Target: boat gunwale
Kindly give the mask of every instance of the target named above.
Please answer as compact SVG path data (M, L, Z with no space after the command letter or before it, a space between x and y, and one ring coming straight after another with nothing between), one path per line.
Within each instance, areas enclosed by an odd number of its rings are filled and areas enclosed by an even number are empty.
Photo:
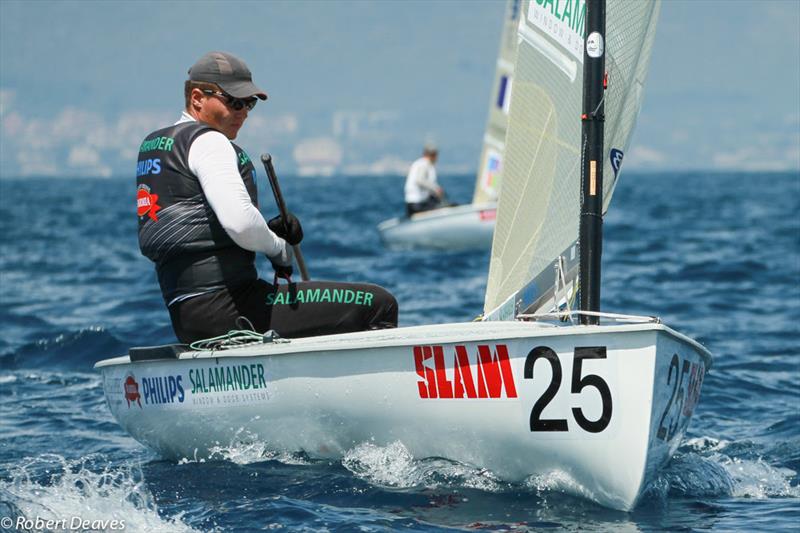
M282 342L251 344L223 350L193 350L181 353L177 358L131 361L128 354L98 361L94 364L95 369L112 366L160 362L174 362L187 360L288 355L398 347L437 343L446 344L462 342L487 342L517 339L528 337L544 337L570 335L606 334L615 332L662 331L693 347L704 360L707 369L711 368L713 361L712 353L700 343L660 322L649 322L626 324L578 325L559 325L521 321L489 321L485 322L463 322L413 326L391 329L338 334L292 339ZM450 332L454 327L464 331ZM431 339L434 333L438 338Z

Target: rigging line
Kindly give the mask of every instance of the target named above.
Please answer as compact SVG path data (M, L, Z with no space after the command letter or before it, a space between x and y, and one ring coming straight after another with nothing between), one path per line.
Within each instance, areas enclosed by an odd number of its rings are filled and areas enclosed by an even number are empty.
M256 331L250 330L230 330L228 333L214 337L199 340L190 344L190 348L194 350L208 350L212 352L236 347L248 344L262 343L264 336Z
M571 296L568 292L566 278L566 261L563 255L560 255L558 264L559 268L559 274L561 278L564 293L565 305L565 309L566 313L570 316L570 320L573 324L574 322L571 317L572 310L571 307ZM576 293L573 291L573 295Z
M606 98L606 90L604 90L603 95L601 99L596 107L590 114L591 116L596 117L597 116L597 112L603 104ZM604 122L604 118L603 116L603 120Z

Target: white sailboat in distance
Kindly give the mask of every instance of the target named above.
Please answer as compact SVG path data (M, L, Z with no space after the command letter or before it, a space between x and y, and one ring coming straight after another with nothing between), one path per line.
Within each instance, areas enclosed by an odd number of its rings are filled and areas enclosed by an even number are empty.
M504 145L511 97L515 55L517 44L517 29L521 7L521 0L508 0L506 7L487 120L472 200L469 204L442 207L414 214L410 217L395 217L379 223L378 229L382 242L389 248L412 248L450 250L471 249L490 249L496 216L497 201L502 178Z
M504 182L500 195L483 320L294 339L254 335L251 343L200 349L177 345L131 349L127 355L97 362L109 408L120 425L134 438L170 459L206 457L215 449L257 442L275 452L304 452L312 457L338 459L362 442L385 447L400 442L415 459L438 457L484 468L511 483L547 477L559 482L559 489L616 509L631 510L679 445L699 399L703 378L713 362L709 350L654 318L605 313L599 310L600 217L611 195L640 104L659 7L658 1L576 0L560 4L565 11L556 11L551 4L533 0L523 3L518 30L519 44L506 144ZM580 310L571 311L574 300L580 300Z

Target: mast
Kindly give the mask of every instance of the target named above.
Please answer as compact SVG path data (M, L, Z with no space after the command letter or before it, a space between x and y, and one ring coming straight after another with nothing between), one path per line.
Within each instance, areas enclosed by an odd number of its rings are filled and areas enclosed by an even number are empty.
M606 0L587 0L584 57L581 176L582 188L582 199L579 234L580 250L580 310L585 311L600 311L600 294L602 239L603 172L604 154L604 94L606 82L605 75L605 46ZM599 324L599 317L581 315L580 324Z

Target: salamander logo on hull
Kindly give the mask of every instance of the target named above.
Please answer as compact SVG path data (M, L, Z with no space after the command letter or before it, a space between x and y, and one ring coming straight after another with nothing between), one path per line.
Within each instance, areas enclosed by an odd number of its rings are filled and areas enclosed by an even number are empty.
M268 401L270 397L265 367L262 363L252 363L250 364L220 365L190 369L189 374L189 379L191 383L191 403L197 406L211 406L223 404L231 405L236 404L258 403Z
M190 369L189 378L192 385L191 394L200 394L218 392L245 391L255 389L266 388L265 370L262 364L225 365L203 369Z
M488 345L478 345L471 357L466 346L456 345L448 349L447 355L443 346L415 346L412 351L417 375L421 378L417 381L419 397L424 399L505 398L518 398L506 345L499 344L493 348ZM448 366L447 361L453 362Z

